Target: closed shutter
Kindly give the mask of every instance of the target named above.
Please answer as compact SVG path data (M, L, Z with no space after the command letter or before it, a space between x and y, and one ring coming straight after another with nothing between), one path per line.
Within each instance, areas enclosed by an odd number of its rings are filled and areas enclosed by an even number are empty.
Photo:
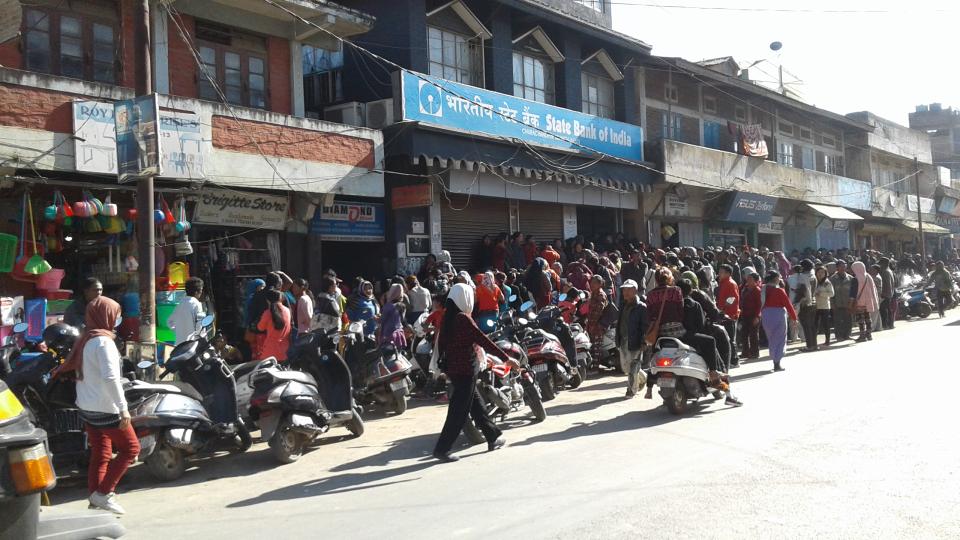
M441 240L443 249L450 252L453 265L457 270L468 269L473 265L471 258L474 250L484 235L496 236L501 233L510 233L508 204L507 200L473 196L469 198L451 194L449 203L442 197L441 222Z
M537 244L551 243L556 239L563 239L563 206L558 204L540 203L525 201L519 201L519 231L528 236L532 234Z
M704 246L703 233L703 224L698 222L693 223L687 222L679 222L679 242L681 246Z

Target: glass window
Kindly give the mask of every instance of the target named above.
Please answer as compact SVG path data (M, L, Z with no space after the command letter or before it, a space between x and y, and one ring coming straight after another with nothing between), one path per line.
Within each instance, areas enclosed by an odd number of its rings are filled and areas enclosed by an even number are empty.
M603 13L603 0L574 0L579 4L583 5L598 12Z
M809 147L801 147L801 167L805 169L814 170L816 169L815 156L815 152L813 148Z
M52 72L51 59L50 31L50 19L46 12L27 8L24 13L24 28L25 64L27 69L42 72Z
M824 155L823 169L826 173L830 174L839 175L842 173L842 161L840 156L828 155Z
M613 118L614 114L614 90L613 81L605 77L586 72L582 72L582 112L606 118Z
M779 164L787 166L793 166L794 164L793 143L779 143L777 159Z
M74 17L61 16L60 21L60 74L64 76L76 78L83 78L84 69L83 38L80 20Z
M428 31L429 69L430 75L465 84L474 84L472 73L474 69L473 60L473 53L470 39L462 35L435 27L429 26Z
M513 70L514 96L543 103L554 104L554 78L553 63L544 58L513 52Z
M110 83L115 82L115 53L113 28L103 24L93 23L93 79L96 81Z
M240 54L232 52L224 52L224 92L227 102L232 104L243 105L243 79L242 75Z
M51 10L25 9L22 28L25 68L29 70L100 82L112 83L116 80L115 43L115 27L107 23L88 20L85 16Z
M266 104L265 91L266 93L265 80L265 63L263 59L251 56L248 60L248 82L250 98L250 107L265 108Z
M199 76L199 96L203 99L220 102L224 100L229 104L259 108L268 108L268 85L265 58L228 45L206 43L198 46L202 66Z
M216 101L220 99L218 93L211 80L216 82L219 78L217 66L217 54L216 50L210 47L201 46L198 48L202 66L199 81L199 94L202 99Z

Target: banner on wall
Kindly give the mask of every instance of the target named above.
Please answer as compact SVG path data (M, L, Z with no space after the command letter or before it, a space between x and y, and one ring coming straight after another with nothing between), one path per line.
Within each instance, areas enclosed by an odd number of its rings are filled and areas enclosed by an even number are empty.
M114 102L114 114L117 156L117 174L120 182L151 176L158 176L161 172L159 140L159 108L155 94Z
M193 222L199 224L217 225L275 230L284 230L287 222L289 201L287 196L268 195L257 193L246 193L229 190L205 190L196 200Z
M385 213L383 204L373 203L337 201L330 205L324 205L318 208L311 223L310 233L319 235L321 240L332 241L381 242L385 241Z
M534 145L578 152L592 155L596 152L633 161L643 161L643 139L641 127L520 98L417 73L402 71L399 76L400 92L396 93L402 96L402 119L454 130L522 140Z

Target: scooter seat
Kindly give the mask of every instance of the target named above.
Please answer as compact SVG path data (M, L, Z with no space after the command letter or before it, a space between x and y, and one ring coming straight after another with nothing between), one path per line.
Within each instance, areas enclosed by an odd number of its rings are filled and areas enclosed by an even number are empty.
M307 373L299 371L272 370L270 373L274 380L281 381L292 381L315 386L318 384L317 383L313 376Z

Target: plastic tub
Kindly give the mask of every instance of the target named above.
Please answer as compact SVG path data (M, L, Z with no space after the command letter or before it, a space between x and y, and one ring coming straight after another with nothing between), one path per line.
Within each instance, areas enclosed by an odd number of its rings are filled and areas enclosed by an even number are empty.
M157 303L156 333L156 339L158 343L163 342L173 343L175 340L175 334L173 330L167 326L167 320L176 308L177 304L165 303Z
M38 294L49 300L68 300L72 298L73 294L73 290L61 289L44 289L38 288Z
M8 273L12 271L17 254L17 244L18 240L17 236L4 233L0 233L0 273Z
M54 268L44 273L39 276L36 282L36 288L42 290L58 290L65 275L65 271L62 269Z

